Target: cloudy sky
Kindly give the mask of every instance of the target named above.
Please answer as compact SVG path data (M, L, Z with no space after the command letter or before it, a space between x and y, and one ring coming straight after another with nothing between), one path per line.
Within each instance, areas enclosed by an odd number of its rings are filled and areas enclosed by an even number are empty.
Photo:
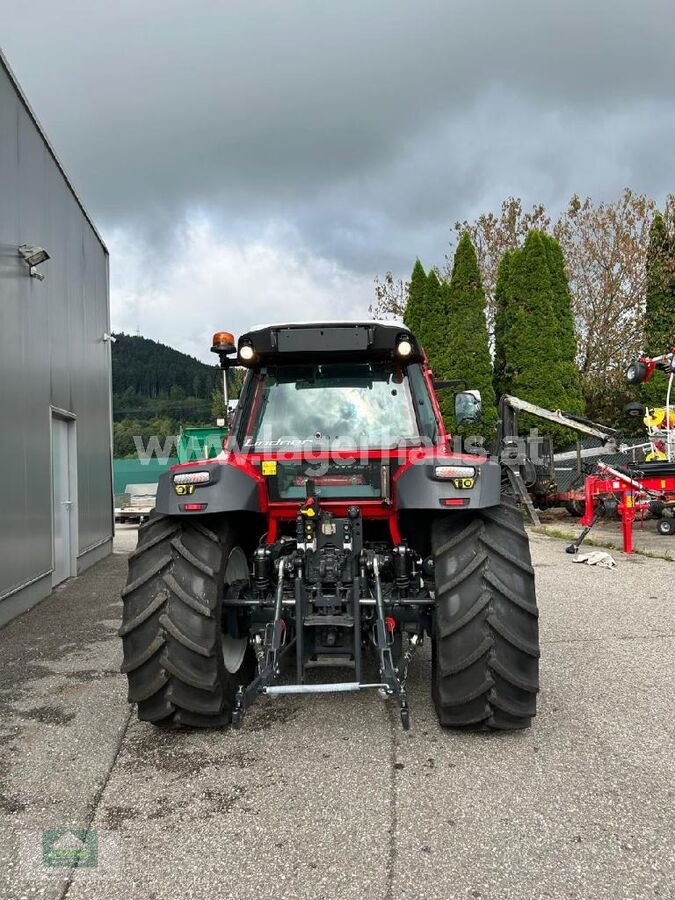
M0 0L0 44L111 252L111 303L114 328L162 340L209 361L208 341L213 329L241 330L259 321L362 315L373 300L373 277L388 270L405 278L418 254L426 266L443 263L453 222L494 208L510 193L560 210L572 192L612 200L626 185L661 199L674 188L675 136L675 17L671 0L365 0L34 0L29 5Z

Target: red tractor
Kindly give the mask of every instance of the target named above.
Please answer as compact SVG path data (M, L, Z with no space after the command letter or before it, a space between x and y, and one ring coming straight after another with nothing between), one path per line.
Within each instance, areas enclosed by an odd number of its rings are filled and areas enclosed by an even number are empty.
M538 623L533 569L523 520L498 460L456 452L443 425L431 370L415 337L401 325L366 321L357 323L293 324L256 328L241 336L237 346L229 332L213 336L222 367L243 366L248 370L226 449L218 458L175 466L161 477L154 514L140 529L138 547L130 558L121 631L130 702L137 702L139 718L162 727L240 725L246 708L261 694L273 695L356 691L372 688L397 701L404 729L411 723L405 685L409 661L426 636L431 640L433 701L442 725L513 729L527 727L535 714L539 656ZM479 392L462 390L454 395L457 424L476 423L480 414ZM346 669L344 680L317 677L316 668Z

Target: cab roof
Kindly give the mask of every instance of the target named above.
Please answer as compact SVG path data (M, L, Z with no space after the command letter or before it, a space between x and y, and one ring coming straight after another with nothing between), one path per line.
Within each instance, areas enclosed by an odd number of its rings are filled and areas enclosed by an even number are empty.
M291 364L299 362L392 360L403 362L421 362L424 358L422 350L416 339L406 327L397 323L368 320L344 321L300 322L258 326L241 335L238 343L239 359L251 368L266 364ZM249 361L241 360L241 346L252 346L255 356ZM401 341L406 341L410 346L410 352L404 355L396 350Z

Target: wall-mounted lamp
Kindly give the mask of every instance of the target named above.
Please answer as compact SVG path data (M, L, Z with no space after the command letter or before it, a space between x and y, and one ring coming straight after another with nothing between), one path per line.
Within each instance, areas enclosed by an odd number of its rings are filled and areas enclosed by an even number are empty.
M44 248L38 246L23 244L18 249L19 254L21 255L28 266L30 276L36 278L41 281L44 280L44 275L36 271L35 268L50 258L50 256Z
M103 334L102 339L101 337L102 342L116 343L117 342L117 338L113 335L106 332L106 333Z

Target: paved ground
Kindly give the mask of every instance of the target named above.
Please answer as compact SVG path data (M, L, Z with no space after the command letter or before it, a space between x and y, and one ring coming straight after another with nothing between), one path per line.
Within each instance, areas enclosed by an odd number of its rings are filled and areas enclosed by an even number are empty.
M675 613L672 563L640 557L619 560L615 572L571 564L560 542L534 534L543 645L540 713L531 731L512 735L455 734L438 728L429 697L429 653L416 660L409 684L414 731L403 734L390 707L373 695L264 701L250 712L242 732L161 734L129 715L116 635L126 563L123 554L111 557L0 632L0 898L44 897L74 900L172 900L176 898L367 898L371 900L481 898L591 898L601 900L675 897L675 780L673 776L675 669ZM44 869L42 862L42 830L62 827L97 830L99 846L98 869ZM118 544L133 546L132 530Z
M675 535L663 536L657 530L656 519L645 518L643 522L637 518L633 527L633 543L635 550L641 553L675 561ZM593 528L582 548L590 551L593 545L608 547L622 551L623 539L620 520L616 519L600 519ZM570 540L578 537L582 530L578 517L572 517L560 508L540 512L543 531L552 531L558 535L565 533Z
M117 553L124 554L132 552L136 547L138 532L138 525L115 524L114 551Z

